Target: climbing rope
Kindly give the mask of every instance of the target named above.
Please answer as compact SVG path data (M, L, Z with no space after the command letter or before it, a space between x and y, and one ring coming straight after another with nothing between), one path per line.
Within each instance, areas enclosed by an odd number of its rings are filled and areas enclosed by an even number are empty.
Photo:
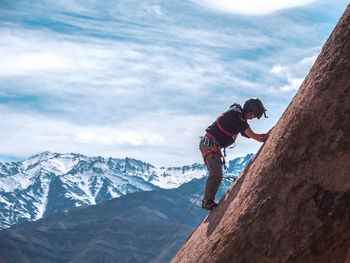
M177 231L178 229L182 224L193 208L198 201L200 199L204 192L204 189L203 191L198 197L186 214L181 221L177 226L171 235L162 247L158 253L153 260L152 263L155 263L156 261L156 260L163 251L167 245L173 237Z

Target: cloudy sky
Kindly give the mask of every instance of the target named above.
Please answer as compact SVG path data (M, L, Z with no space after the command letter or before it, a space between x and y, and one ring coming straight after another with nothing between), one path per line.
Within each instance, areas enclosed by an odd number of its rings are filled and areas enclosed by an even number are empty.
M158 166L176 166L202 161L198 148L199 137L214 120L234 102L242 104L250 97L259 97L264 102L269 118L250 121L251 128L258 133L267 131L275 124L295 94L334 27L347 6L348 1L308 0L244 0L185 0L181 1L159 0L60 0L0 0L0 162L22 160L44 151L64 153L75 152L90 156L121 157L127 156L145 161ZM236 149L228 150L229 159L256 151L261 144L252 140L238 138Z

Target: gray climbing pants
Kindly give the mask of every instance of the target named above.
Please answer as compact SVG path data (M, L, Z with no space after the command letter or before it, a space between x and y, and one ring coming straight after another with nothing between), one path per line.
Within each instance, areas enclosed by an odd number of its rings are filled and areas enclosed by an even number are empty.
M204 160L206 164L209 171L209 175L207 179L205 190L204 200L215 200L215 196L222 181L223 176L222 173L222 168L221 153L220 151L218 152L210 152L212 153L206 155ZM211 145L208 145L204 143L205 138L201 138L199 146L199 148L202 153L202 156L205 152L213 150Z

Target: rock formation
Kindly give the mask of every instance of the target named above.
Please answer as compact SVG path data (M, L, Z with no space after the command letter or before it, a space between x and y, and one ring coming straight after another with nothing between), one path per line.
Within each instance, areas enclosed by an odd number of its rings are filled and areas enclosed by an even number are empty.
M218 207L210 213L191 235L171 262L204 262L319 262L350 262L350 4L330 36L311 70L288 107L272 131L268 139L241 174L239 179L222 198Z

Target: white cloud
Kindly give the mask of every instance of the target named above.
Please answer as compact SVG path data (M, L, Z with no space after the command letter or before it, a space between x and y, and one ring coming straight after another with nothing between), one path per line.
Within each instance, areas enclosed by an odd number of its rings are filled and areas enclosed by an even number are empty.
M76 143L94 144L115 145L113 146L120 145L145 146L149 146L160 145L164 143L164 138L157 134L142 134L131 131L127 132L119 132L115 131L110 133L107 128L103 128L103 130L99 132L91 131L87 131L85 130L76 134L75 139Z
M163 15L163 12L161 6L157 5L153 5L155 6L150 6L146 8L146 9L149 14L162 15Z
M49 31L40 32L32 30L10 30L2 29L0 33L0 78L16 77L15 86L4 85L0 87L0 93L21 96L33 95L45 98L45 104L40 106L50 110L58 110L62 109L70 114L69 118L75 119L104 122L113 121L120 121L136 111L134 105L146 111L168 107L168 99L174 105L178 99L177 110L185 109L181 104L187 104L194 98L199 99L213 92L217 86L237 86L255 89L253 82L236 77L237 70L224 67L219 58L197 46L206 43L206 39L218 39L227 45L237 36L235 43L237 49L243 48L240 43L254 43L257 38L248 36L246 40L243 35L232 36L201 30L186 29L175 26L172 36L177 34L192 43L187 37L196 39L194 46L188 45L182 49L170 46L156 45L146 45L135 42L116 41L112 39L102 39L80 36L78 40L73 36L64 35ZM261 38L259 44L269 40ZM225 97L224 91L219 94Z
M289 79L289 85L282 86L280 90L284 92L294 91L298 89L302 83L304 79L305 78L293 78Z
M246 1L238 0L192 0L196 3L203 6L217 10L225 12L245 14L250 15L263 15L271 13L278 10L300 6L312 3L317 0L278 0L280 1L272 0L244 0Z
M278 88L272 86L267 89L268 93L288 92L295 91L299 88L307 74L310 69L314 63L318 55L313 55L313 56L305 58L298 62L292 65L283 66L281 65L274 65L270 71L272 73L281 78L283 82L287 82L287 84L282 86Z
M73 37L52 33L40 33L36 31L28 31L18 30L14 33L2 29L1 33L0 75L26 75L42 77L42 72L49 83L39 88L46 89L55 80L59 79L64 89L71 89L71 83L82 84L81 89L86 89L85 84L103 86L107 85L116 87L143 84L154 83L153 78L159 77L171 83L187 82L191 78L196 78L198 84L203 78L205 83L208 79L207 75L220 74L222 68L220 64L204 54L199 49L190 54L185 51L171 47L163 48L156 45L151 46L134 43L127 43L110 40L87 38L81 37L78 43ZM162 88L169 87L162 81ZM75 85L75 89L80 88ZM51 71L51 74L46 71Z
M279 73L285 70L285 67L283 67L280 65L275 65L271 70L272 73Z
M112 123L109 125L80 125L76 123L64 120L57 119L34 113L22 113L13 111L4 106L0 108L2 115L2 122L7 124L0 131L0 138L2 138L2 143L0 151L0 155L7 155L18 156L19 154L27 157L46 150L57 152L73 152L84 153L88 155L92 153L99 155L105 155L106 152L113 153L113 156L122 156L126 155L130 156L143 154L138 152L135 148L149 147L150 151L155 147L160 148L164 147L165 140L164 136L154 131L154 127L141 118L127 123ZM143 125L134 132L135 122ZM153 159L146 156L142 159L152 161ZM162 134L165 130L159 129Z
M31 74L34 72L43 72L53 70L68 69L71 67L72 63L67 59L58 55L47 53L30 53L3 55L0 59L0 74L7 75L22 75Z

